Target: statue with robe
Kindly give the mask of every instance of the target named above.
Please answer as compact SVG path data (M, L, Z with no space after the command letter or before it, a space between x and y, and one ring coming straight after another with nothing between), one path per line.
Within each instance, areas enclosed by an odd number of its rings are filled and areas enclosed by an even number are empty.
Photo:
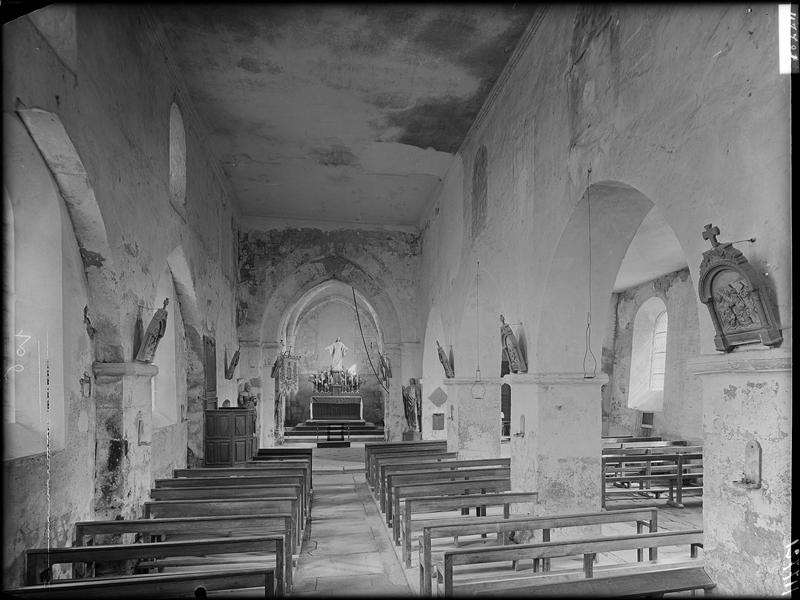
M501 323L501 330L500 328L503 358L508 362L509 368L512 373L523 373L527 372L527 366L518 346L516 338L510 326L505 323L504 317L501 313L500 317Z
M422 432L421 399L421 391L415 379L411 378L408 386L402 386L402 393L404 404L404 412L406 420L410 430Z
M438 356L441 363L444 368L445 376L447 378L453 378L455 377L453 369L449 359L444 350L440 345L437 339L436 343L437 345Z
M344 357L349 349L341 342L339 337L337 337L335 342L324 349L331 354L331 371L343 371L342 362Z
M392 377L390 360L388 354L379 352L379 369L380 377L386 387L390 386L389 385L389 379Z
M140 362L151 363L156 352L158 344L165 333L168 314L166 308L169 302L169 298L165 298L162 308L156 311L146 331L141 345L137 353L135 360Z

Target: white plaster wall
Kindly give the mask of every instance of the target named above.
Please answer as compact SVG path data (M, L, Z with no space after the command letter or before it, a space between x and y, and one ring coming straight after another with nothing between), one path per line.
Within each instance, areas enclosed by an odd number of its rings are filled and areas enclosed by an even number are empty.
M545 362L551 370L580 371L586 320L586 252L566 247L559 272L550 273L558 243L588 183L613 181L632 186L658 207L685 252L692 281L696 281L702 252L710 246L700 237L704 223L719 224L722 241L756 237L758 241L743 252L775 291L782 323L791 323L789 236L789 81L777 73L776 6L753 9L740 5L622 6L563 6L547 8L543 20L481 121L477 121L423 218L422 305L439 307L446 332L452 326L472 331L474 308L467 300L474 285L475 261L494 278L481 289L482 323L502 312L512 322L523 322L527 340L541 344L537 353L528 348L529 370L534 372ZM468 220L472 157L480 144L488 146L488 211L485 229L473 243ZM696 299L684 316L697 315L698 353L713 353L713 328L706 308ZM592 337L594 355L600 357L609 297L595 298ZM749 592L761 586L741 568L738 582L718 571L720 589ZM522 162L529 184L524 190L514 170L525 147L525 120L533 130L533 160ZM457 371L476 354L466 333L455 347ZM767 526L770 539L781 539L789 524L784 512ZM722 532L713 532L716 561L737 550L733 544L717 544ZM495 329L483 329L477 346L495 348ZM515 485L525 486L535 473L513 467ZM597 464L587 464L583 474L588 481L600 480ZM663 424L688 436L685 423L675 418ZM554 283L564 279L563 291L544 301ZM707 428L704 443L713 446L720 436ZM512 462L532 459L519 454L522 442L515 444ZM614 271L605 282L592 281L592 288L613 286ZM721 499L712 487L705 494L712 504ZM780 428L779 415L770 414L769 427ZM791 348L791 329L785 330L783 348ZM782 564L771 556L774 580ZM599 414L589 430L601 431ZM785 468L789 458L779 458L776 468ZM597 252L608 245L593 238ZM633 230L617 230L616 236L633 235ZM726 521L730 533L742 527Z

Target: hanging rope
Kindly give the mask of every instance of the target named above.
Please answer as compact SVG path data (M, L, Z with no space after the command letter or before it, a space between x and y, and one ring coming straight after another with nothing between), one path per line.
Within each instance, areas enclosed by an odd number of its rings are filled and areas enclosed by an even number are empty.
M587 171L587 188L586 192L587 202L587 217L588 263L587 286L588 305L587 320L585 335L585 351L583 361L583 377L586 379L596 378L597 360L591 350L591 314L592 310L591 293L592 260L591 243L591 216L590 193L590 188L591 166ZM591 356L593 362L592 375L587 375L587 356Z
M379 376L374 367L366 343L360 319L360 316L356 299L355 289L351 286L355 310L358 324L362 340L367 358L372 371L381 386L388 394L389 390Z
M480 381L479 353L480 355L479 348L480 341L479 332L479 263L477 260L476 273L476 380Z

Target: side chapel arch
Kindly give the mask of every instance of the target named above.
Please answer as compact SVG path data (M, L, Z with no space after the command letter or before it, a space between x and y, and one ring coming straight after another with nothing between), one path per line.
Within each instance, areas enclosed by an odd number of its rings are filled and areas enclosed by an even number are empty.
M71 139L58 116L48 111L32 108L17 111L50 169L66 205L78 244L87 278L91 303L89 314L94 333L95 360L99 362L124 362L124 348L120 331L120 310L116 289L116 270L104 220L88 173Z

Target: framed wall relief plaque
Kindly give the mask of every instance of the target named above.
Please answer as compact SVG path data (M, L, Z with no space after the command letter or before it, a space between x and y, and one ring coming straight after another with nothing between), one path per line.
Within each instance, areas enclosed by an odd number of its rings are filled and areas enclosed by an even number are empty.
M746 257L730 243L719 243L715 237L720 233L719 227L706 226L702 237L711 242L712 248L704 252L700 270L698 291L701 301L707 305L716 330L715 345L718 351L729 352L739 345L757 343L772 346L780 344L782 337L775 304L770 290L763 283L758 273L749 263Z

